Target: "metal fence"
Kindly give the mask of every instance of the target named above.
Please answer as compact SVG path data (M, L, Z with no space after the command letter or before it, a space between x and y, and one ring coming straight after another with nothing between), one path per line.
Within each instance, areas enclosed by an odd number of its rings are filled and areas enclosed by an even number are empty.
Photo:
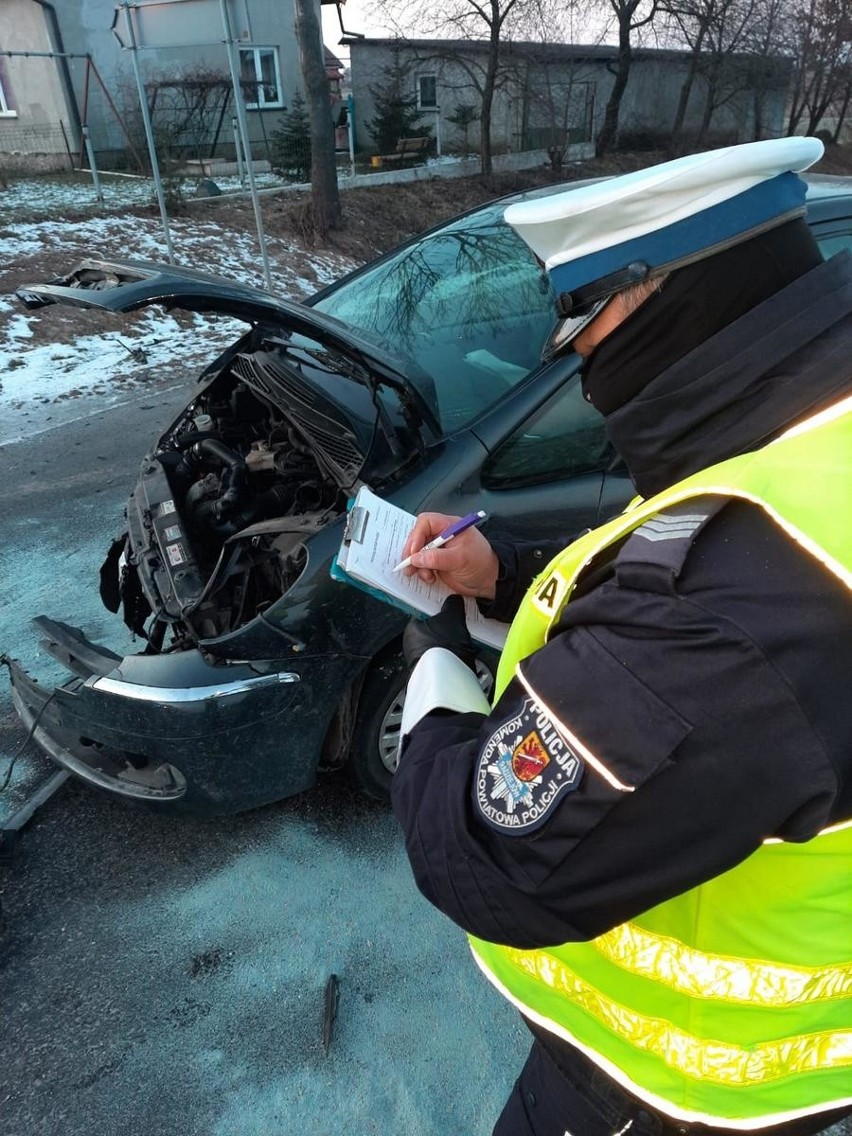
M27 124L16 123L8 125L0 125L0 168L8 172L25 170L46 171L66 170L74 166L66 132L61 123Z

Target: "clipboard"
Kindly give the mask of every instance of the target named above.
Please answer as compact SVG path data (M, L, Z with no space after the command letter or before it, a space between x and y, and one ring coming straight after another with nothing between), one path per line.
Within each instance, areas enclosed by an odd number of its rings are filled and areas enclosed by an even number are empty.
M366 486L362 486L349 506L341 546L331 565L331 578L358 587L384 602L395 606L411 615L431 616L438 613L451 590L439 582L428 586L418 577L392 571L402 558L402 550L408 535L415 522L415 516L379 496ZM483 616L473 598L465 598L466 621L472 638L484 645L501 651L508 631L507 625Z

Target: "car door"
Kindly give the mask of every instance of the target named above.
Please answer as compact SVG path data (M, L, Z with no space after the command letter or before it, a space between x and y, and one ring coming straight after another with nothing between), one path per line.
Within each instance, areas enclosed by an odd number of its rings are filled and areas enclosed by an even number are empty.
M523 539L535 539L544 533L571 538L621 510L634 493L625 468L605 436L602 416L582 397L578 356L569 354L554 360L490 417L477 423L474 430L488 452L481 466L480 504L509 533Z

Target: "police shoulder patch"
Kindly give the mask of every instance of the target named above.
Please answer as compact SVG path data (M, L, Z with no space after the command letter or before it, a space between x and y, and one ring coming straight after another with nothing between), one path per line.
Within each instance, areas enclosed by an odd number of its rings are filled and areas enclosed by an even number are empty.
M519 713L502 723L490 736L480 752L474 783L474 800L479 812L488 825L501 833L523 835L534 831L545 822L561 797L579 786L585 764L563 738L544 708L534 700L527 698Z

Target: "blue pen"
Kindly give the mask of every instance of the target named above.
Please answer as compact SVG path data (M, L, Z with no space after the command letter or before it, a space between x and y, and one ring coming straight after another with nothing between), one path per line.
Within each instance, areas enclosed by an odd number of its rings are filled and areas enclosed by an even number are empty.
M441 547L455 536L476 525L486 519L486 513L481 510L470 513L451 524L436 537L424 545L419 551L425 551ZM411 556L403 559L393 570L394 573L411 565Z

